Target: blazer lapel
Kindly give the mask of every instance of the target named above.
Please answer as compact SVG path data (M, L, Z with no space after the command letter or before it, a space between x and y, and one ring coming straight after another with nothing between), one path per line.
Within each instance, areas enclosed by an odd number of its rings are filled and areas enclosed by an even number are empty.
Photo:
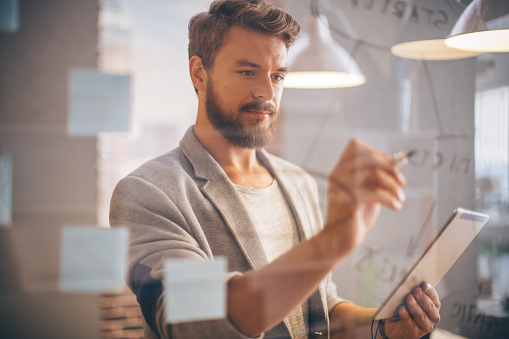
M216 172L202 188L204 193L216 207L222 216L237 242L247 260L253 269L257 268L267 263L267 259L256 229L247 210L244 206L242 199L234 187L229 181L225 173L221 171Z
M313 228L311 224L313 219L309 214L308 206L304 200L298 189L290 179L281 172L277 165L272 162L267 156L264 150L258 153L263 161L269 168L272 173L278 181L293 212L301 237L301 241L308 239L314 236ZM309 338L329 338L329 325L327 301L324 285L320 284L318 289L311 296L309 300Z
M329 337L329 321L327 305L327 299L325 293L325 291L322 287L321 283L320 286L316 292L309 298L309 320L308 324L309 328L309 339L320 339Z
M257 268L267 263L267 260L262 245L250 216L244 205L240 196L223 170L207 151L195 136L192 125L186 133L180 144L182 151L191 163L193 165L195 176L200 179L207 180L201 189L204 194L218 210L233 235L241 250L252 269Z

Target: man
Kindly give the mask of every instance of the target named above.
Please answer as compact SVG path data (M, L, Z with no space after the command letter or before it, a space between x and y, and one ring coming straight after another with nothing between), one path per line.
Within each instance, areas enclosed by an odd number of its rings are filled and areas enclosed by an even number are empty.
M110 220L112 226L123 225L129 227L131 235L130 247L129 286L137 295L150 335L167 338L242 338L263 336L269 338L323 338L341 333L352 324L367 323L375 310L362 308L339 298L334 284L330 279L330 271L361 242L376 220L383 205L398 211L406 199L401 188L407 181L389 157L356 140L350 142L330 176L327 217L324 225L319 212L316 186L311 177L301 169L262 150L270 139L278 118L284 78L288 71L287 50L301 32L300 26L291 16L261 0L215 0L208 11L192 18L189 27L189 70L199 101L196 124L187 131L178 148L148 162L119 182L112 197ZM227 319L165 325L162 292L163 263L166 258L212 260L215 255L228 258ZM439 320L440 301L433 287L425 284L416 288L399 309L399 317L381 323L383 336L391 338L418 338L429 332Z

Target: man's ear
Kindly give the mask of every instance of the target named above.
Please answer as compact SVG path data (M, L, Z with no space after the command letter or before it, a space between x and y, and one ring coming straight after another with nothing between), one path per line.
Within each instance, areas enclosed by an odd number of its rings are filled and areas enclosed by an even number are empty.
M206 91L207 73L202 63L201 57L195 55L190 58L189 63L189 68L191 79L195 88L198 90Z

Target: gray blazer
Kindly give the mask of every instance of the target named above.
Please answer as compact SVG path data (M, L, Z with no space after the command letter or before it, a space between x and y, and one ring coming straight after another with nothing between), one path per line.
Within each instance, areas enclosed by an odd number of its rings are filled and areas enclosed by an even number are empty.
M165 324L162 292L163 264L166 258L210 260L215 256L225 256L228 261L228 271L233 275L257 268L267 263L261 242L240 196L223 170L200 143L190 127L176 149L147 162L119 182L113 193L110 210L110 226L127 226L130 232L128 285L137 296L147 325L145 331L154 337L175 338L246 338L227 319L176 324L169 325ZM302 238L309 238L320 232L323 224L319 210L316 183L306 172L294 165L260 150L258 155L279 183L292 209ZM337 296L336 287L328 276L309 300L309 320L310 337L325 338L329 337L329 325L328 310L341 301ZM289 324L286 320L264 334L265 338L291 338Z

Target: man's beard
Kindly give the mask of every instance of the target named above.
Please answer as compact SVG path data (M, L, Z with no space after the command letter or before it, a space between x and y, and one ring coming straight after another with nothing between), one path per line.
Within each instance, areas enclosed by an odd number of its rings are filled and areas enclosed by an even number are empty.
M265 147L270 141L275 133L277 123L279 116L279 111L275 109L273 105L266 103L253 102L242 105L239 109L237 116L232 112L229 112L222 108L215 93L210 78L207 82L206 99L206 109L208 118L216 130L230 143L236 146L253 149ZM263 127L264 121L260 119L255 119L250 122L243 123L243 112L252 111L269 111L272 115L272 120L269 126Z

